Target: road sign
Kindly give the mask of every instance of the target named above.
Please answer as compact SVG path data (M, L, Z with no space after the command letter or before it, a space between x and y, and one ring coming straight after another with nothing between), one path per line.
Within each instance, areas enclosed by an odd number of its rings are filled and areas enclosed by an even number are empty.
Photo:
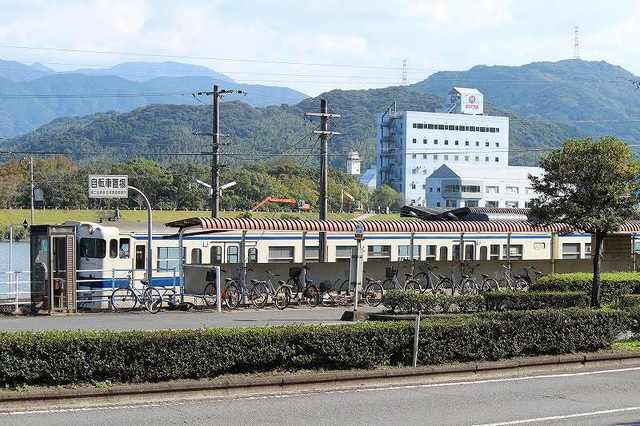
M89 183L89 198L128 198L128 175L89 175L88 185Z
M364 231L364 227L362 223L357 223L355 227L355 239L358 240L362 240L363 238Z

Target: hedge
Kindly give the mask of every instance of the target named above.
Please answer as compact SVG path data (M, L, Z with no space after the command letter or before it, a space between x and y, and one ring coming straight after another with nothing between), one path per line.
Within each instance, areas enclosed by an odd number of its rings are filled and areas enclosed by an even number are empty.
M627 294L640 291L640 273L630 272L610 272L601 274L601 294L602 300L606 303L617 303L623 294ZM590 294L593 277L591 273L565 273L563 274L552 274L541 277L538 282L530 286L530 290L537 291L581 291Z
M247 373L279 370L371 368L392 365L409 365L412 359L413 329L410 322L367 322L358 324L329 326L315 325L227 329L173 330L116 332L110 331L59 331L0 333L0 386L35 385L59 385L105 381L118 382L153 382L180 379L212 378L227 373ZM421 326L419 360L421 365L480 360L493 360L525 355L555 354L598 350L609 347L616 335L628 327L628 314L622 311L605 311L569 309L489 313L423 321Z
M444 294L420 293L414 291L394 290L389 290L384 294L383 304L390 310L394 312L406 312L408 313L420 311L426 313L441 312L445 313L454 312L475 312L484 310L485 301L481 295L472 294L466 295L457 295L453 296Z
M551 308L557 308L584 307L588 306L589 299L584 292L533 292L495 291L477 295L449 295L426 293L418 293L413 291L391 290L385 293L383 303L392 312L414 313L420 311L424 313L475 312L486 310L494 311L507 310L527 310Z
M589 299L585 292L542 292L530 291L526 292L504 291L494 291L483 294L487 310L527 310L553 308L557 309L575 307L587 307L589 304Z
M638 307L640 308L640 294L626 294L621 296L619 307L623 309Z

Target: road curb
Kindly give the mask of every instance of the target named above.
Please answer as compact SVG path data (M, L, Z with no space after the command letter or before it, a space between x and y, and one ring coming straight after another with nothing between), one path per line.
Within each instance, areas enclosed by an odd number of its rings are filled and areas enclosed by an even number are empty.
M604 352L543 356L494 361L487 361L429 366L365 370L341 370L296 374L282 374L270 376L250 375L226 376L210 380L184 380L158 383L118 384L103 388L83 386L76 388L42 388L23 391L7 390L0 390L0 404L16 402L63 400L82 398L86 399L149 394L213 391L221 392L248 390L258 391L262 388L271 390L275 388L284 389L292 387L316 384L359 382L386 379L433 378L469 373L474 374L491 371L508 373L529 367L551 368L572 365L588 366L613 362L636 361L640 366L640 351L618 351L616 352Z

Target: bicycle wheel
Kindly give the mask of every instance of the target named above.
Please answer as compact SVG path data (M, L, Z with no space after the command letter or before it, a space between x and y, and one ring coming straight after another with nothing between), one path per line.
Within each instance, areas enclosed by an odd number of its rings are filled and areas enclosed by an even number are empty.
M148 312L154 314L158 313L161 309L163 300L162 296L160 292L157 288L151 287L147 287L143 293L143 297L144 305Z
M291 292L290 288L282 284L276 291L274 299L274 303L277 309L281 310L285 309L288 305L290 301L291 296Z
M421 293L423 292L423 289L419 281L415 280L411 279L413 280L409 280L405 283L404 290L410 291L408 290L415 291Z
M251 302L257 309L261 309L265 307L267 303L269 297L269 293L267 287L264 283L259 282L254 285L249 294L249 298Z
M217 304L216 287L214 283L210 282L205 287L203 291L202 297L207 307L215 307Z
M230 283L222 294L222 302L226 305L228 309L234 310L238 308L240 304L242 294L238 286L234 283Z
M303 295L303 297L305 301L309 306L314 307L318 305L320 300L320 295L318 290L316 286L314 285L310 285L304 290Z
M477 285L473 279L468 278L468 279L463 280L460 284L460 294L472 294L476 292L477 292Z
M499 286L497 281L492 278L488 278L483 281L482 286L482 291L495 291L499 290Z
M128 288L118 288L113 291L110 298L110 302L112 307L114 311L118 312L119 311L124 312L134 310L137 304L137 299L136 295L133 290L127 287Z
M384 294L384 289L383 285L379 282L373 282L366 287L364 297L366 303L370 306L375 307L379 306L382 302Z
M514 283L514 289L519 291L523 291L527 289L529 285L529 284L525 279L519 278L520 279L516 279Z
M453 294L454 288L453 282L450 278L444 277L443 276L438 283L434 288L433 293L436 294L441 294L445 292L445 290L450 288Z

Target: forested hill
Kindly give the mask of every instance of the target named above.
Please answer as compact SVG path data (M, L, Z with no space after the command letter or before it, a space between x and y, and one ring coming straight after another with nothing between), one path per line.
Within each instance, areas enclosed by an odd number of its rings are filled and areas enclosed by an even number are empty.
M570 125L575 125L582 133L595 136L609 134L625 139L629 142L640 141L640 127L637 122L640 117L640 90L634 85L640 78L622 68L603 61L564 60L556 62L538 62L516 67L502 66L476 66L466 71L449 71L436 73L414 86L418 90L443 96L447 94L452 86L473 87L482 91L491 103L528 118L543 118Z
M150 105L125 113L101 113L79 118L58 119L25 135L6 141L0 146L23 149L67 152L76 160L87 161L98 159L121 159L143 154L174 152L201 152L210 150L210 137L193 136L193 132L211 132L211 107L206 105L191 106L181 105ZM312 162L317 155L305 155L317 151L316 137L312 132L318 121L304 120L304 112L319 110L319 97L305 100L293 106L282 105L256 108L241 102L226 102L221 109L221 131L226 135L224 151L234 154L224 158L227 164L253 163L272 159L269 155L284 152L296 155L300 162ZM358 90L336 90L320 95L327 99L330 111L342 115L341 119L332 119L332 130L340 131L343 135L331 137L330 151L337 155L330 158L335 166L343 165L344 156L339 156L352 148L361 151L366 166L375 163L375 117L393 102L397 103L398 110L435 111L442 103L442 99L432 95L421 93L410 87L391 87L382 89ZM575 128L539 119L529 121L488 106L487 111L492 114L511 116L511 145L514 149L523 148L556 146L567 138L579 134ZM158 157L159 161L193 161L194 157ZM528 152L515 158L517 163L534 160ZM194 158L206 162L206 157Z

